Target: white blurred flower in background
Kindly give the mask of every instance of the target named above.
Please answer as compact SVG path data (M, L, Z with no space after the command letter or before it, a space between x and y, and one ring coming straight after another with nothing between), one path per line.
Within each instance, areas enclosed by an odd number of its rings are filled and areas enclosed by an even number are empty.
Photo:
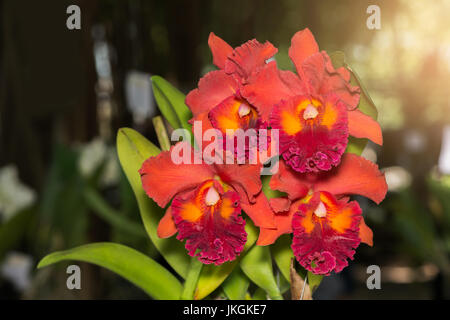
M101 165L104 165L100 180L100 184L103 186L108 186L116 184L118 182L120 169L117 158L115 148L108 146L99 136L87 144L80 146L80 151L81 149L78 165L81 173L83 177L87 178L91 176L99 169Z
M380 171L384 172L389 191L393 192L403 190L407 188L411 185L412 181L412 174L402 167L398 166L393 166L391 167L384 168Z
M440 172L443 174L450 175L450 125L446 125L443 130L442 145L440 154L439 159L438 167Z
M31 271L33 266L33 262L31 256L18 252L10 252L5 258L3 262L0 266L0 275L5 279L12 283L15 288L18 292L23 292L29 288L31 284Z
M15 165L10 165L0 168L0 221L5 221L11 218L16 213L34 203L36 199L36 194L34 190L25 185L19 180L18 171Z

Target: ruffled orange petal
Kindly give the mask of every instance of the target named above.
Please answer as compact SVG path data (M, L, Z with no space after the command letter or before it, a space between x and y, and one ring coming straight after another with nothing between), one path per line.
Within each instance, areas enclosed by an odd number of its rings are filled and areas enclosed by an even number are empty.
M248 84L243 87L241 91L242 96L246 98L246 100L256 107L258 113L263 121L268 121L272 108L282 100L294 96L300 93L293 92L291 88L298 88L302 86L299 84L289 86L284 80L293 79L292 74L284 73L284 78L280 77L279 70L277 69L276 62L274 61L269 63L257 73L254 73L253 75L249 80Z
M343 72L339 72L335 70L327 53L323 51L312 55L305 60L303 64L303 70L308 83L313 93L321 95L326 95L330 93L336 94L347 106L349 110L355 109L359 103L360 93L360 87L352 86L347 79L348 75L344 72L344 77L342 76Z
M283 198L273 198L269 200L270 205L272 209L273 209L275 213L284 213L288 211L289 211L291 204L291 200L288 198Z
M225 63L225 71L229 74L234 74L243 83L245 83L248 77L253 73L265 65L267 60L274 56L278 50L268 41L263 44L254 39L253 39L236 48Z
M262 191L255 198L253 203L246 201L246 199L241 197L241 207L252 220L256 226L263 228L275 228L276 224L274 220L274 213L269 203L267 198Z
M379 145L383 144L382 132L379 123L369 116L365 115L365 114L358 110L353 110L348 112L348 117L349 135L359 138L366 138L370 140Z
M309 190L309 186L303 181L299 179L299 174L286 165L284 161L280 161L279 164L278 171L271 178L269 185L272 190L276 190L287 193L289 199L293 200L300 199L306 196Z
M201 78L198 84L198 88L191 91L186 98L186 103L195 117L198 113L208 112L211 110L227 98L236 94L238 90L238 84L232 76L228 75L222 70L217 70L215 71L211 71Z
M379 171L377 165L370 161L356 155L349 153L344 153L341 159L340 165L327 172L303 174L298 174L288 167L281 161L279 165L279 171L271 178L270 185L271 189L282 191L288 193L290 199L295 199L299 197L310 189L317 191L327 191L337 196L357 194L367 197L379 204L384 198L387 191L387 186L384 174Z
M298 74L302 77L303 73L303 61L310 56L319 51L318 45L315 39L310 30L307 27L306 29L299 31L292 37L291 42L291 46L289 50L289 56L296 68Z
M292 219L294 215L298 210L299 206L302 202L301 200L296 200L298 201L293 202L287 212L281 212L274 215L275 225L276 223L276 228L261 228L259 237L256 244L263 246L273 244L281 235L285 234L292 233Z
M212 179L214 175L213 167L204 163L195 165L193 160L188 164L175 164L172 160L171 153L175 147L180 148L187 142L180 142L169 151L162 152L158 155L150 158L145 161L139 171L144 189L148 196L154 200L160 207L165 207L172 198L179 192L194 188L205 180ZM185 147L190 149L192 158L195 153L189 145Z
M341 67L335 70L343 77L343 78L346 82L350 82L351 78L351 75L349 70L344 67Z
M248 164L242 165L232 164L234 165L226 164L215 164L216 171L221 180L225 183L231 186L239 193L241 200L246 199L249 203L254 203L256 199L256 196L260 193L262 186L260 178L260 165L252 165Z
M384 174L379 171L377 165L370 161L356 155L349 153L345 153L341 160L341 164L329 172L320 174L314 177L310 176L309 184L313 186L315 191L327 191L335 195L339 195L358 194L371 199L379 204L385 197L387 190L387 186Z
M222 69L225 67L225 63L228 56L233 52L233 48L229 45L223 40L212 32L211 32L208 39L208 44L211 50L213 57L213 62L218 68Z

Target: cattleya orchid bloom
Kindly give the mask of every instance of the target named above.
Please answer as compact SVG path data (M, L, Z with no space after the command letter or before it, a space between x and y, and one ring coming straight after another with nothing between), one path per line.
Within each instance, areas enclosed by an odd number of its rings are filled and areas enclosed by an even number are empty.
M279 171L270 179L270 186L273 190L277 190L287 193L287 197L275 198L270 200L271 205L275 212L276 229L262 229L257 245L270 245L281 235L287 233L293 233L292 249L297 261L305 268L313 273L327 275L332 271L339 272L348 265L347 259L352 259L356 249L361 242L373 246L372 232L363 219L361 209L356 201L349 201L348 195L358 194L369 198L379 204L383 200L387 191L387 186L384 175L380 172L375 164L363 158L347 152L342 158L340 165L327 172L300 174L280 162Z
M382 145L382 138L380 126L377 122L357 109L360 96L360 88L350 85L350 72L343 67L335 69L332 64L330 58L325 51L320 51L316 42L309 29L305 29L293 35L289 55L296 68L297 75L289 71L282 71L277 68L275 61L270 62L257 72L252 74L241 90L241 95L258 110L271 110L270 123L272 129L280 129L280 153L287 164L297 172L316 172L329 169L338 165L347 145L349 135L359 138L367 138L378 144Z
M206 264L213 263L217 265L233 260L240 254L246 241L245 222L241 215L242 208L258 227L275 228L274 217L267 199L261 190L260 165L222 165L202 163L198 164L193 160L188 164L176 164L171 157L171 153L186 148L193 148L185 142L180 142L172 148L146 160L139 171L141 176L143 187L148 196L154 200L159 206L164 208L171 202L158 226L157 233L159 237L164 238L169 237L178 232L177 239L182 240L186 239L186 248L191 256L197 256L200 261ZM197 156L193 151L189 155Z
M186 103L194 115L190 122L201 121L203 130L215 128L224 136L234 134L235 130L242 129L242 130L266 128L269 119L270 109L255 108L241 93L241 89L251 76L257 73L278 50L269 42L262 44L256 40L251 40L234 49L221 39L211 32L208 43L213 55L213 62L220 70L211 71L201 78L196 89L192 90L186 97ZM248 158L248 150L240 150L245 154ZM238 150L233 150L235 154Z

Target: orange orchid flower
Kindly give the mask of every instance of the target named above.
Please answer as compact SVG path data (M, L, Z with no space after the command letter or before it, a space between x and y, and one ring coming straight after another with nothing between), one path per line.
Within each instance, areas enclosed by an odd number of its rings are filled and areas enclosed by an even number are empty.
M327 172L300 174L280 162L279 171L271 178L270 186L273 190L277 190L287 193L287 197L270 199L270 203L275 212L276 229L262 229L257 245L270 245L282 234L293 233L292 249L297 260L306 269L318 274L328 274L332 271L339 272L348 265L347 258L353 259L354 249L362 242L373 245L372 232L369 227L365 224L360 207L356 201L349 201L349 196L355 194L365 196L378 203L383 200L387 191L387 186L384 175L380 172L375 164L363 158L347 152L342 158L340 165Z
M318 46L309 28L296 33L292 39L289 55L296 68L297 74L288 71L278 70L275 61L270 62L251 75L241 90L241 95L258 110L271 110L269 123L272 129L280 129L280 153L288 165L298 172L316 172L329 169L338 165L347 145L349 135L360 138L367 138L378 144L382 144L381 128L377 122L357 109L360 96L360 88L350 85L350 72L344 68L334 68L329 57L325 51L319 51Z
M206 264L213 263L217 265L233 260L241 252L246 241L245 222L241 215L242 208L252 220L256 226L267 228L275 228L273 212L266 197L261 191L260 166L256 165L223 165L202 163L198 164L193 160L188 163L176 164L170 156L174 149L188 142L180 142L168 151L162 152L157 156L151 157L144 162L140 170L143 187L149 197L153 199L159 206L164 208L171 202L159 224L157 231L159 237L164 238L169 237L178 232L177 240L186 240L186 248L191 256L197 256L199 260ZM195 157L193 150L190 154Z

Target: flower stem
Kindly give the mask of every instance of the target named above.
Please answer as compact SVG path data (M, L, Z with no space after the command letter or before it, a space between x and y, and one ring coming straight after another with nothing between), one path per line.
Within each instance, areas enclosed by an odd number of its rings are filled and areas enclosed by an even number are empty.
M167 151L170 150L170 146L171 146L166 129L164 125L163 118L162 120L161 116L157 116L152 119L152 120L157 136L160 146L163 151Z
M195 290L197 285L198 279L203 266L203 265L196 257L192 257L191 260L190 266L188 272L185 282L183 291L181 297L182 300L190 300L194 299Z

